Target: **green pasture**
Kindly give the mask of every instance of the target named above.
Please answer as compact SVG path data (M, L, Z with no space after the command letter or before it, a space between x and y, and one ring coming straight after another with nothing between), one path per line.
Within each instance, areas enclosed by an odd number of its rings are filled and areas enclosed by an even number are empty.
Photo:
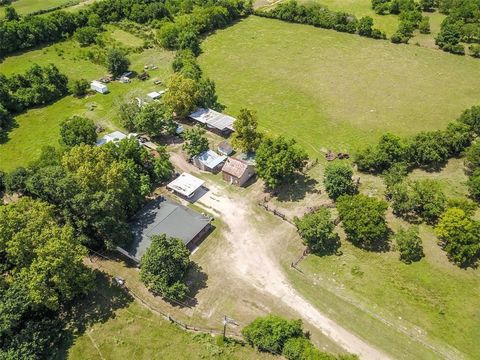
M79 99L69 96L62 99L48 106L30 110L15 117L16 127L8 133L8 138L6 142L0 144L0 169L8 171L27 164L38 156L43 145L58 145L59 125L62 120L73 115L84 115L92 119L107 130L119 128L117 113L117 103L125 94L133 93L139 96L145 96L148 92L161 88L153 83L154 78L165 80L170 72L170 64L173 54L156 48L152 48L139 53L131 52L128 57L131 61L131 69L137 72L143 71L144 65L155 64L159 69L150 71L151 78L143 82L135 79L129 84L123 84L116 82L108 84L110 92L106 95L96 94ZM70 40L61 43L11 56L0 63L0 72L9 75L16 73L23 73L35 63L42 65L53 63L72 80L84 78L90 81L104 76L107 72L103 66L93 63L85 58L84 53L89 49L80 47L74 41ZM112 35L118 37L121 30L115 29ZM131 41L138 38L128 34Z
M386 130L401 135L411 135L420 131L443 128L450 121L457 118L464 109L480 102L480 89L478 85L480 70L480 61L467 57L461 57L422 47L407 45L394 45L387 41L380 41L313 27L257 17L249 17L232 27L219 31L205 40L202 45L203 52L199 60L205 75L213 79L216 83L220 101L226 105L229 113L236 114L244 107L257 111L261 127L267 132L293 137L313 155L319 154L322 148L348 151L376 141Z
M68 3L73 0L17 0L12 2L11 6L13 6L20 15L26 15L33 12L45 9L53 8L54 7L61 6ZM1 13L0 17L3 17L3 7L5 6L0 6L0 13ZM80 3L86 0L81 0Z

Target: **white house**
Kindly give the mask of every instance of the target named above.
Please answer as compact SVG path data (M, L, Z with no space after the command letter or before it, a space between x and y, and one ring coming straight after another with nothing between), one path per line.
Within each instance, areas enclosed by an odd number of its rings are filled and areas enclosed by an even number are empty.
M91 82L90 89L102 94L108 93L108 87L104 84L98 81L95 80Z
M188 173L183 173L167 185L167 188L177 193L178 194L187 198L192 198L195 194L197 190L203 186L204 181Z
M133 133L130 133L127 135L119 131L115 131L113 132L105 135L100 139L97 141L96 145L99 146L103 145L107 143L112 142L116 143L126 138L137 137L137 134Z

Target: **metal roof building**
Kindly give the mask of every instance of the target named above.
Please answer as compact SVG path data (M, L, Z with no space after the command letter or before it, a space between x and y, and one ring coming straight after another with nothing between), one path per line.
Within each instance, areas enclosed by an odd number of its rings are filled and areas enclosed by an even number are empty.
M214 172L218 171L227 158L226 156L217 154L217 153L211 150L208 150L196 156L192 160L194 165L202 170L207 171Z
M204 181L190 174L186 173L183 173L167 185L167 188L174 191L179 194L188 198L191 198L199 188L203 186Z
M134 238L131 244L124 250L133 258L139 261L150 245L152 236L165 234L169 237L180 238L186 245L193 244L203 237L207 233L210 228L210 223L212 219L180 204L162 197L150 202L136 217L136 221L132 224L132 230Z
M210 128L215 129L221 132L229 132L234 131L233 124L235 118L225 114L220 113L212 109L198 108L197 110L189 115L190 118L203 124Z

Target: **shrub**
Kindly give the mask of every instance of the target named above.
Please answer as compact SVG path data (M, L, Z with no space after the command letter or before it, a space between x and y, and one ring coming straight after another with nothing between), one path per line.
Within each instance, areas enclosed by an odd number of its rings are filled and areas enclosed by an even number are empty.
M478 202L479 200L480 202L480 169L476 169L473 173L469 178L467 182L467 185L469 190L470 196Z
M338 161L335 161L327 165L324 176L324 183L327 194L328 193L329 197L335 200L342 195L352 195L356 193L357 187L352 178L353 174L353 171L350 165L346 163Z
M370 250L384 250L388 245L389 229L386 222L385 215L388 206L385 201L371 198L361 194L351 196L344 195L337 199L337 207L347 239L355 245Z
M418 261L424 256L422 243L419 235L419 231L417 226L412 226L406 230L402 228L395 234L394 238L396 242L398 249L400 253L400 260L408 264L412 262Z
M75 97L79 98L84 96L88 93L90 85L88 81L84 79L79 79L81 80L74 80L71 86L70 90Z
M98 29L94 27L86 26L88 27L81 28L76 31L74 35L75 38L78 43L83 47L88 46L96 42L98 31Z
M295 225L297 226L297 230L304 243L313 253L322 255L335 253L340 246L339 237L334 231L335 225L332 221L330 211L325 208L320 208L320 209L312 213L304 215L301 219L297 218L294 219Z
M419 29L420 33L425 34L429 34L430 32L430 27L429 18L428 16L424 16L420 22L419 25Z
M256 319L242 330L242 333L247 343L258 348L259 350L277 353L282 353L286 341L293 338L303 337L302 322L301 320L287 320L277 316L269 315L265 317Z
M465 110L462 114L459 119L459 121L467 125L472 132L478 136L480 136L480 106L474 106L469 109Z

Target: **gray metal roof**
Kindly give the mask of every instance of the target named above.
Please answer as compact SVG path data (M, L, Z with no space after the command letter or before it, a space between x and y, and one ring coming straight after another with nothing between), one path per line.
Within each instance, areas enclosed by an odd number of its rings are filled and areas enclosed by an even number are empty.
M210 223L211 219L187 207L168 199L162 198L158 198L150 203L137 214L135 222L132 224L132 228L134 239L130 245L125 248L128 253L137 259L141 259L144 254L151 243L151 236L165 234L170 237L180 238L186 245Z
M217 153L212 150L208 150L204 152L195 157L199 161L203 164L210 169L212 169L216 168L216 167L227 159L227 156L217 154Z
M229 130L234 131L233 126L234 118L230 116L216 111L211 109L199 108L197 110L189 115L189 117L201 123L206 125L211 128L215 128L221 131Z

